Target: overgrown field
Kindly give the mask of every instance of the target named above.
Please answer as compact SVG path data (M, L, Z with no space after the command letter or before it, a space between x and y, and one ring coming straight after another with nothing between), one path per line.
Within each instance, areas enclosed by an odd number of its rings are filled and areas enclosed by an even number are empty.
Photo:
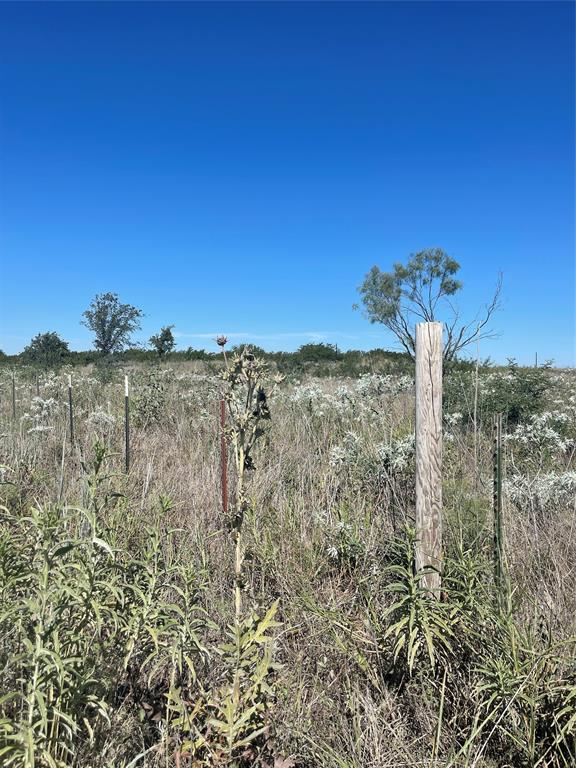
M292 768L383 768L387 766L563 767L576 765L576 376L573 371L510 368L447 373L444 384L444 574L441 600L430 598L413 571L414 457L414 397L411 376L368 374L356 379L286 380L247 393L246 360L223 381L198 362L45 372L16 368L16 419L12 414L12 369L1 369L0 542L0 765L98 768L222 766ZM505 414L505 590L495 589L492 498L492 416ZM229 513L222 511L219 418L220 393L228 392ZM124 372L131 381L131 472L124 473ZM244 463L239 507L236 441L254 426L253 444ZM75 441L69 439L67 373L72 373Z

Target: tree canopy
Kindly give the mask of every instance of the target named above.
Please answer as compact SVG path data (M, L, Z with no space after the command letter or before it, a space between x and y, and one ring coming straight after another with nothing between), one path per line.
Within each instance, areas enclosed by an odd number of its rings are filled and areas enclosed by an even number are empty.
M140 319L143 315L142 311L131 305L121 303L117 294L111 292L96 295L89 307L83 314L84 320L80 322L95 333L94 345L100 352L106 355L121 351L130 343L131 334L140 328Z
M175 346L175 340L172 331L173 325L162 327L159 333L150 337L149 342L152 347L153 347L160 357L162 357L173 350Z
M320 342L318 343L310 343L299 346L296 354L300 360L306 362L329 361L334 361L341 360L343 356L336 344Z
M47 332L36 335L22 353L22 359L26 362L47 367L53 367L62 363L69 354L68 343L62 339L56 332Z
M462 288L462 283L456 278L460 264L440 248L423 250L411 255L406 264L394 263L392 272L382 272L376 265L369 271L359 289L368 318L373 323L381 323L394 334L404 349L411 357L415 357L415 322L444 322L445 339L444 348L444 362L452 362L462 349L474 342L494 335L487 326L498 307L501 283L499 278L492 300L468 323L460 323L460 312L452 297Z

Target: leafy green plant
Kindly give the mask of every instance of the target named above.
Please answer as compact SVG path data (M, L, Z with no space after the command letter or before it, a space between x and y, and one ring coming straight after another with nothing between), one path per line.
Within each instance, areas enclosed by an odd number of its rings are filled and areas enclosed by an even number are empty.
M114 536L102 519L106 506L100 495L109 496L101 469L106 457L103 447L97 445L93 462L86 464L89 508L38 506L22 517L3 507L0 518L0 685L0 755L4 766L60 768L93 765L92 757L105 749L113 717L120 706L139 715L143 740L159 740L155 724L165 709L165 693L173 682L189 687L195 683L197 663L207 655L200 636L210 624L199 604L203 586L201 574L168 559L172 536L152 523L144 533L142 549L130 553L109 543Z
M565 658L561 652L566 650L548 642L540 647L535 638L529 634L519 632L513 621L507 618L497 643L499 654L489 654L477 668L478 681L476 687L482 721L484 748L496 746L500 753L507 753L512 763L529 766L568 766L576 753L576 719L573 696L576 668L566 669Z
M122 497L121 493L112 488L110 484L113 474L107 470L108 461L111 457L106 446L101 440L97 439L92 446L92 453L90 457L81 457L80 464L84 476L86 492L86 506L96 519L100 519L105 510L109 509L116 501Z
M218 652L222 659L224 683L216 686L193 703L184 701L180 690L171 690L169 694L170 724L182 734L178 750L179 758L192 760L192 766L227 766L237 768L269 764L263 762L270 754L269 734L270 730L269 713L274 700L273 678L279 667L273 660L273 637L267 632L282 625L275 621L278 604L277 600L262 618L254 614L231 626L228 633L229 642L219 647Z
M424 663L424 668L432 672L451 654L455 623L453 609L442 599L435 599L430 591L425 585L424 577L429 569L423 569L417 572L415 567L414 544L417 536L413 529L408 529L406 538L402 541L394 541L393 546L397 556L397 562L386 567L386 573L396 579L386 586L386 591L393 596L393 602L384 612L382 620L388 624L381 640L386 646L389 642L393 667L403 675L403 670L407 670L408 675L412 676L417 666Z
M72 764L76 741L80 739L90 746L94 741L97 725L108 718L108 708L95 654L87 651L96 638L96 648L105 626L116 624L118 614L117 595L118 578L111 578L107 565L112 559L112 552L106 543L97 536L77 537L69 530L73 524L69 515L62 516L55 509L33 509L27 518L13 518L6 509L2 525L9 526L10 536L5 538L0 554L3 590L0 608L0 626L5 639L2 651L2 666L7 676L2 687L9 692L2 701L3 728L0 732L0 747L4 752L6 765L33 766L37 764L60 766Z

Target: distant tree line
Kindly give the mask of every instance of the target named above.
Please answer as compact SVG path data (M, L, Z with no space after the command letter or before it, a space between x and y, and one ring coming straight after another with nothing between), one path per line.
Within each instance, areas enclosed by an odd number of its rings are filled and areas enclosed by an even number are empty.
M414 363L410 356L405 353L378 348L370 350L352 350L340 351L334 344L304 344L294 352L278 351L267 351L258 346L250 345L251 349L257 354L273 365L275 369L284 374L303 375L307 373L322 377L340 376L355 377L367 372L403 374L413 375ZM192 348L167 352L160 357L156 350L137 347L129 347L115 354L112 359L117 363L134 363L153 364L161 360L168 362L200 361L209 369L215 372L221 368L222 357L220 350L211 350ZM50 369L65 364L74 366L99 365L105 360L100 353L94 350L78 351L69 351L57 358L33 360L23 354L10 356L0 353L0 363L24 363ZM472 368L473 364L467 361L458 361L457 367L463 369ZM231 349L231 354L240 349L240 345Z

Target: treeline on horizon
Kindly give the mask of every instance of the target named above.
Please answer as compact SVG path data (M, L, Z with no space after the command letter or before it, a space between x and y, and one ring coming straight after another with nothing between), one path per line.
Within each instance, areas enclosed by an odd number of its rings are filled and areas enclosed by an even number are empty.
M363 364L378 363L408 370L414 364L409 355L405 353L378 348L370 350L353 350L341 351L337 345L323 342L301 345L296 351L268 351L259 346L247 342L227 349L228 354L233 355L248 346L255 355L275 364L279 367L292 367L300 365L329 363L336 364ZM217 362L223 358L221 349L209 350L190 347L182 350L174 350L159 356L155 350L138 347L132 347L106 356L97 350L66 351L50 361L50 367L65 365L81 366L101 363L104 357L120 362L162 363L191 361ZM13 355L8 355L0 351L0 362L13 364L33 362L24 351Z
M311 372L319 376L357 376L367 372L375 372L412 375L414 371L414 361L407 353L379 348L368 350L340 350L336 344L321 342L301 345L296 351L268 351L259 346L247 343L234 346L227 350L227 354L233 355L248 345L254 354L269 362L281 373ZM8 355L0 351L0 364L10 365L23 364L41 368L58 368L64 365L79 366L99 365L105 362L154 364L176 362L201 361L209 367L220 364L223 352L219 349L212 351L190 347L184 350L174 350L159 357L155 350L132 347L106 356L97 350L74 351L68 350L49 360L33 360L24 352L13 355ZM452 363L451 368L466 370L475 367L476 361L461 359ZM480 361L480 368L492 366L491 360Z

